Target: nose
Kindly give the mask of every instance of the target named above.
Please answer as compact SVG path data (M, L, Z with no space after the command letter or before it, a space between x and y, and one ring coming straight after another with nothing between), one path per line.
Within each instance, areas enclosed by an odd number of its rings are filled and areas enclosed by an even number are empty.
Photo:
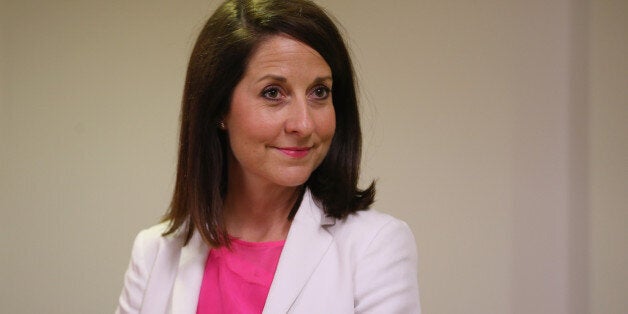
M301 136L309 136L314 130L314 122L312 118L312 109L309 105L306 99L300 98L290 104L289 109L287 113L288 116L286 120L285 128L287 133L294 134Z

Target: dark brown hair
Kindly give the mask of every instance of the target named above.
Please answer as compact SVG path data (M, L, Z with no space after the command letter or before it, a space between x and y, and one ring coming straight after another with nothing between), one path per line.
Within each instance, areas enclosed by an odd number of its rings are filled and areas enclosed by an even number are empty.
M330 66L333 78L332 97L336 118L336 130L328 153L322 163L310 176L303 188L307 187L329 216L343 218L355 211L367 209L373 203L375 191L374 182L365 191L357 188L361 153L361 132L353 68L346 46L336 26L325 12L313 2L305 0L228 0L221 5L209 19L198 37L189 62L182 103L178 167L174 193L170 207L163 220L171 223L165 234L170 234L185 226L186 244L196 228L205 241L214 246L229 245L223 221L222 206L226 194L229 144L225 133L216 126L228 112L232 92L244 74L248 60L260 42L273 35L284 34L304 43L316 50ZM289 219L296 213L293 209Z

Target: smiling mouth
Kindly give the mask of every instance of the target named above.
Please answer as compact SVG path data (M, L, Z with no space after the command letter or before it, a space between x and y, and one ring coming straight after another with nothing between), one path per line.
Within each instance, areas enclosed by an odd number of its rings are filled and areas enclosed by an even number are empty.
M279 151L288 156L292 158L300 158L304 157L308 155L312 148L313 147L276 147Z

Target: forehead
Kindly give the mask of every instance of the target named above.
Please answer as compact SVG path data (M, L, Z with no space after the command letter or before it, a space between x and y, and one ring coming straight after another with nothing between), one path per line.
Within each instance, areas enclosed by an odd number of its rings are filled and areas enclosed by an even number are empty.
M316 75L331 75L331 70L326 62L318 52L306 44L286 35L274 35L263 40L253 52L247 66L247 72L253 72L275 70L281 71L287 68L292 68L296 67L302 70L306 69L310 72L317 72Z

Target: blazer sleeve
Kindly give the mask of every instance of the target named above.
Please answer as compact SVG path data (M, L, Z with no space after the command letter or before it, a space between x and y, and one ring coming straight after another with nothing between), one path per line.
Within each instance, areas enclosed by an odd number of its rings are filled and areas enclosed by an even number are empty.
M118 314L135 314L140 312L151 269L154 263L158 247L157 241L151 241L153 237L149 233L152 231L148 229L139 233L136 237L133 246L130 263L124 277L124 285L119 299L119 303L115 313Z
M393 218L377 231L356 267L355 278L355 313L420 313L420 306L417 275L417 268L418 260L414 237L407 223Z

